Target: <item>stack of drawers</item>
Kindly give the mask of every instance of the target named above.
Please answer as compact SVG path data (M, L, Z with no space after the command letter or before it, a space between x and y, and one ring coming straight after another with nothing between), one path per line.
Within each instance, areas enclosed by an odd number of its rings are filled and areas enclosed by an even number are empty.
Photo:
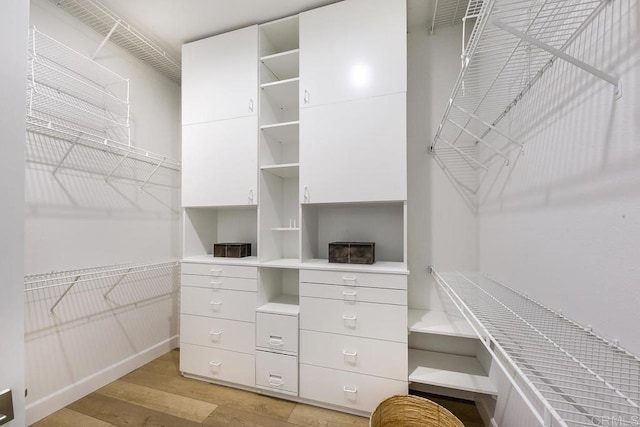
M408 357L407 350L407 279L405 275L307 270L300 270L300 397L362 411L372 411L381 400L390 395L407 392Z
M297 396L298 392L298 313L297 306L291 305L289 310L272 310L283 304L271 303L258 309L256 316L256 383L257 387Z
M255 387L255 312L257 304L257 266L220 265L184 262L182 266L181 309L181 346L180 369L184 374L248 386Z

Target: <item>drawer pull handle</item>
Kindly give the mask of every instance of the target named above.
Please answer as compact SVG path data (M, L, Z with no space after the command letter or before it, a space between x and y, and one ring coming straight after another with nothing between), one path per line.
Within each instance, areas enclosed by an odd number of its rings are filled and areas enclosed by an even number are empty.
M344 281L347 282L345 281L355 282L357 281L357 277L355 277L343 276L343 281Z
M345 350L343 350L343 355L347 357L353 357L353 358L357 357L357 351L352 352L348 352Z
M351 316L343 315L343 320L348 321L355 321L357 320L357 316Z
M221 288L222 282L223 281L217 280L213 280L209 283L212 285L212 288L217 289Z
M357 392L357 388L349 388L345 386L344 385L343 390L346 393L352 394L356 394Z
M212 310L217 311L219 311L221 307L222 303L222 302L211 301L210 303L211 305Z
M357 296L357 291L349 291L343 290L343 296L348 297L353 297Z
M220 368L222 364L222 361L210 361L210 365L213 371L214 370L219 371Z
M284 382L281 376L270 374L269 376L268 383L272 386L280 387L280 386L284 385Z
M282 337L274 336L270 336L269 340L268 341L269 345L278 347L283 346L283 339Z
M211 329L210 334L211 338L213 342L215 342L219 341L220 337L221 337L222 331L218 331L216 332L212 330Z
M222 269L211 268L210 271L213 277L214 276L220 276Z

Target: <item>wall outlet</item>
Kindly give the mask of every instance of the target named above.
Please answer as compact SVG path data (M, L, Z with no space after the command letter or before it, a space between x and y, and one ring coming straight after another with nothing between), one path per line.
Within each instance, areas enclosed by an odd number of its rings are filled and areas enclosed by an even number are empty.
M14 419L14 414L12 398L12 393L10 389L5 389L7 390L0 391L0 426L5 424Z

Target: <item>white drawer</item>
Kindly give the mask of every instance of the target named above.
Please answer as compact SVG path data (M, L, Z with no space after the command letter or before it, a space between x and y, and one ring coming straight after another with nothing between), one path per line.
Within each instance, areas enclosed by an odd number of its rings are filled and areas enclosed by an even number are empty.
M257 304L257 294L254 292L249 292L226 290L212 290L204 288L188 287L181 287L181 314L189 314L250 322L255 323L255 312Z
M356 337L302 330L300 334L300 363L343 370L405 381L408 377L408 355L407 344Z
M341 271L305 270L300 270L300 282L326 284L372 287L377 288L385 288L407 290L407 276L394 274L363 273L350 271Z
M298 317L257 312L256 317L256 346L274 351L280 351L298 354Z
M248 291L253 292L257 292L257 279L230 277L224 277L222 276L218 277L182 274L181 279L181 285L183 286L200 287L212 289L222 289Z
M185 343L253 354L255 353L255 327L254 323L182 314L180 321L180 339L181 343Z
M296 356L280 354L263 351L256 351L256 385L262 387L289 392L297 395L298 389L298 361Z
M189 344L182 344L180 350L180 370L184 373L195 375L207 378L239 384L253 387L255 384L255 356L247 354L212 348L197 346Z
M354 303L337 300L305 297L300 297L300 328L302 329L379 339L407 343L407 307L403 306L358 302Z
M257 267L253 266L245 266L229 265L213 264L195 263L183 262L181 269L182 274L187 274L208 276L221 277L226 277L249 278L257 279Z
M346 285L342 286L302 282L300 285L300 296L335 299L347 301L374 302L388 304L407 305L407 290L376 288Z
M385 398L397 394L406 394L408 390L408 381L401 381L324 368L300 364L300 397L358 410L371 412Z

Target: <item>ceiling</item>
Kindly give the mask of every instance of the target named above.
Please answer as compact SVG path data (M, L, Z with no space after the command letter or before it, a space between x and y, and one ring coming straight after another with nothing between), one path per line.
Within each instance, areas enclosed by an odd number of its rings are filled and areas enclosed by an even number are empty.
M166 0L98 0L115 13L179 57L181 45L187 42L255 24L269 21L336 2L341 0ZM408 0L408 24L410 28L417 25L429 26L430 21L429 13L433 13L434 0Z

